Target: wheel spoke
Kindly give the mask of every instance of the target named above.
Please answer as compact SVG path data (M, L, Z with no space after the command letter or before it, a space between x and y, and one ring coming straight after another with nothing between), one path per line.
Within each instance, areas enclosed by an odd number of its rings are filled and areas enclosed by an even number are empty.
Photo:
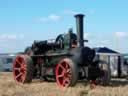
M14 68L14 70L20 71L20 68Z
M63 86L68 87L68 86L70 82L69 78L65 78L63 81Z
M64 67L60 64L58 65L63 69L61 70L66 71Z
M21 61L20 63L19 60L16 59L16 62L21 65Z
M71 68L67 69L67 73L71 73L71 69L69 69Z
M21 73L17 75L16 78L17 79L18 78L23 74Z
M62 74L61 74L56 77L60 78L64 76L64 75L63 71Z

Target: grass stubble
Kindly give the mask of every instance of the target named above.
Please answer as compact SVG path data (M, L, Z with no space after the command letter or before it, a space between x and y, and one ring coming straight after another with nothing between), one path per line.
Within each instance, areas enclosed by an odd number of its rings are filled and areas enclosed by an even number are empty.
M63 89L57 86L58 85L54 82L48 82L37 80L35 80L31 83L27 84L23 84L17 85L13 79L13 76L11 72L0 72L0 96L128 96L128 81L123 79L123 80L118 79L114 81L112 81L110 85L105 87L101 86L96 86L96 88L94 89L90 89L89 84L86 82L78 82L74 87L64 88Z

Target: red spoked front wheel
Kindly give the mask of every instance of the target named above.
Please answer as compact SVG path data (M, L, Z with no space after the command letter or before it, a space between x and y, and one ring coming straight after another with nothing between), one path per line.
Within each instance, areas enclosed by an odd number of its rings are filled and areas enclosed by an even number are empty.
M59 86L63 87L67 87L75 85L75 82L76 84L78 74L76 66L71 59L66 58L62 60L58 63L60 64L57 64L56 69L56 81Z

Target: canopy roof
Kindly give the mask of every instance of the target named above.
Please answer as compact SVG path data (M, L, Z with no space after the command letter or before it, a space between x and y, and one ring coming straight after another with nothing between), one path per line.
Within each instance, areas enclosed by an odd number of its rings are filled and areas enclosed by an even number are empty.
M98 53L108 53L117 54L121 54L113 50L106 47L98 47L93 49Z

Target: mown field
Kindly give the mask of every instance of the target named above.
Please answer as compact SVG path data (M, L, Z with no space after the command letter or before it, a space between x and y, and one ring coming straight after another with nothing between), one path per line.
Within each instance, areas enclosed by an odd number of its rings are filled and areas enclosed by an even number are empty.
M76 85L76 86L64 89L59 88L56 84L55 82L50 82L50 83L38 80L35 80L31 83L30 84L18 85L14 82L13 78L12 73L8 73L0 72L0 96L128 96L128 81L125 79L116 79L112 80L110 85L106 87L98 86L97 85L95 89L90 89L89 85L88 83L84 81L82 82L78 82Z

